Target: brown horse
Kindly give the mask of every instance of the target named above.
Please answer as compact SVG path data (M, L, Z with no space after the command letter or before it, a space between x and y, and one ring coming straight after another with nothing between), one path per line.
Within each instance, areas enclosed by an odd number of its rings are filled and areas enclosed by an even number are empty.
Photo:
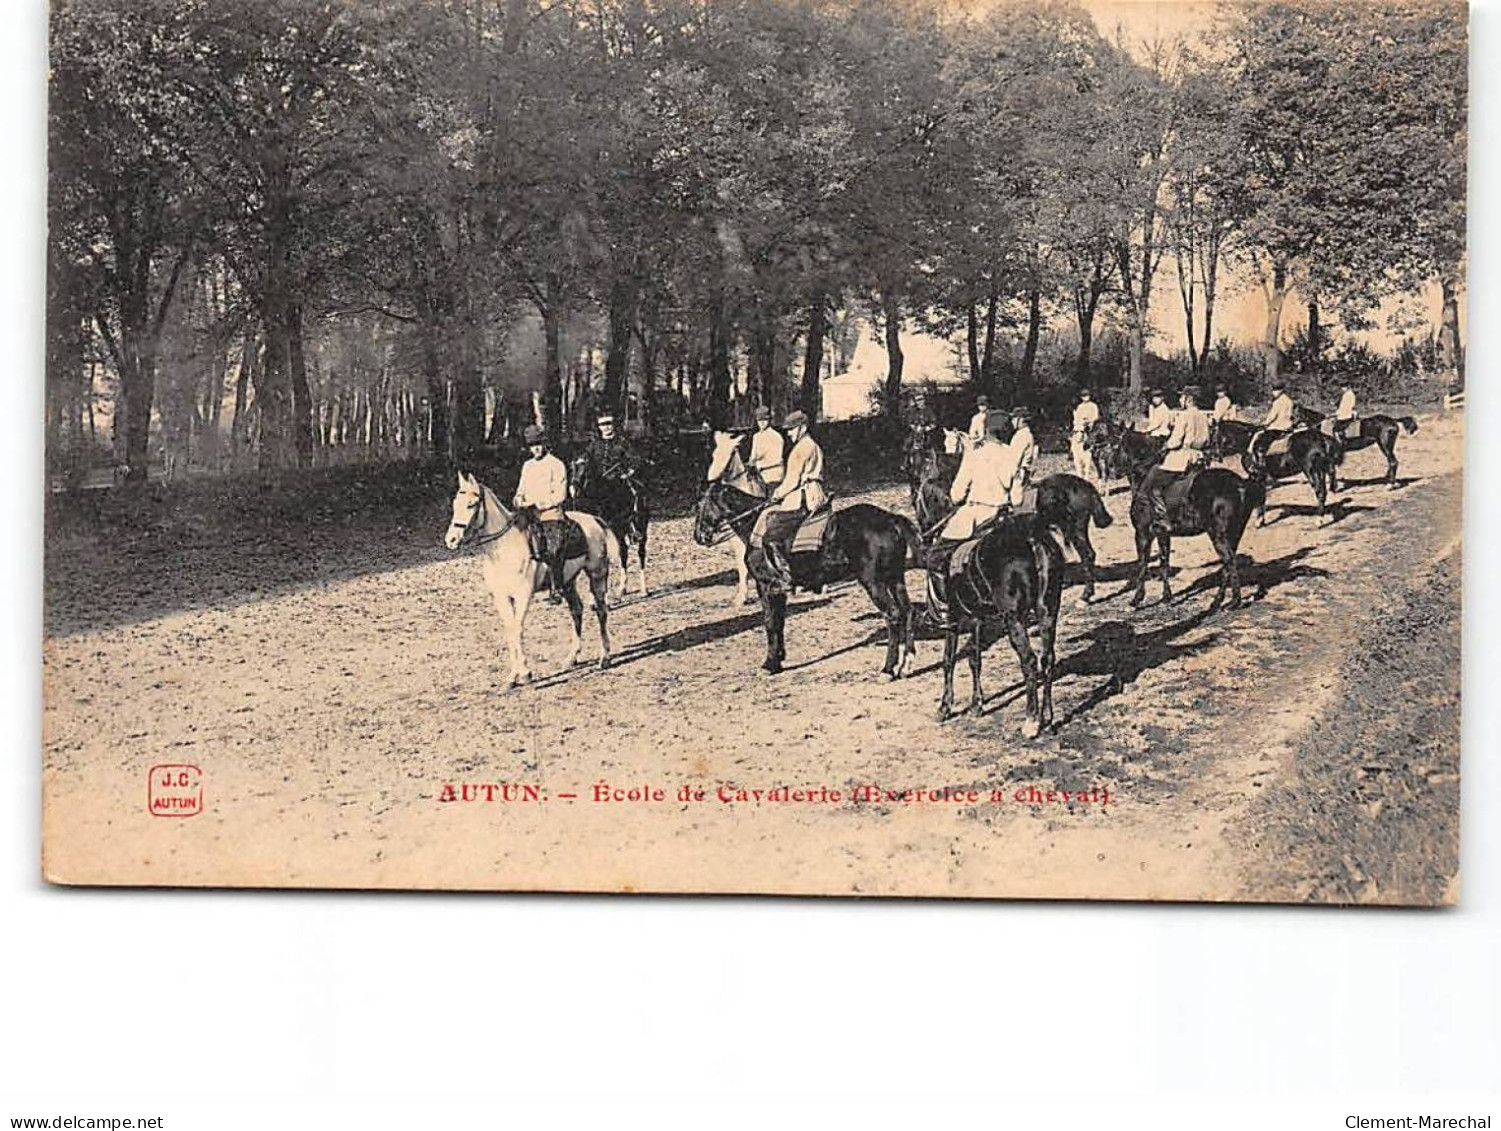
M916 529L908 519L869 504L858 504L834 511L819 550L787 555L795 586L817 592L830 582L851 578L858 580L885 618L888 628L887 651L881 674L887 679L900 678L915 652L913 618L904 575L909 559L922 560ZM712 545L726 527L748 546L756 520L768 501L738 489L721 480L709 483L697 507L693 539L701 546ZM762 549L749 548L745 561L757 582L767 640L767 654L762 669L773 674L781 672L786 656L784 633L787 597Z
M968 712L977 716L984 708L981 681L984 624L999 619L1019 660L1026 686L1028 719L1023 729L1024 737L1035 738L1053 722L1052 683L1055 660L1055 642L1063 579L1063 555L1040 516L1003 516L980 536L948 553L930 555L930 592L940 594L948 608L945 622L944 685L937 716L940 723L952 716L954 674L960 631L969 630L972 691ZM1028 636L1028 626L1038 627L1040 655L1034 654Z

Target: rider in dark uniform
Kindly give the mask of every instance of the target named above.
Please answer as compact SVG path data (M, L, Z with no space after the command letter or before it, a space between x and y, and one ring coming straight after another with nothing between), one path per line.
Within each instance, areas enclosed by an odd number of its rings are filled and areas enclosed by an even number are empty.
M632 482L640 468L640 458L624 437L617 434L614 416L604 413L597 420L597 433L590 440L586 450L592 475L608 479L619 479Z

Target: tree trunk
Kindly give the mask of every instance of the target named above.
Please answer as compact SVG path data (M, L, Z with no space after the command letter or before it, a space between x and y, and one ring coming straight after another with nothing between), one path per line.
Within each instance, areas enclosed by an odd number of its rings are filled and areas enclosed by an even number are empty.
M970 370L971 383L978 391L983 391L981 364L978 345L978 318L974 302L968 302L967 307L966 343Z
M308 378L303 339L302 310L300 304L294 304L288 310L288 361L291 384L294 427L293 437L298 466L311 467L313 460L313 407Z
M1205 243L1202 277L1204 300L1204 324L1199 355L1201 364L1205 364L1209 358L1213 341L1212 330L1217 284L1218 264L1222 234L1217 230Z
M635 300L634 283L628 278L620 278L612 285L609 312L608 348L605 367L603 397L605 410L623 415L630 359Z
M821 413L821 382L824 344L828 323L825 297L820 291L814 297L809 307L809 321L801 386L800 406L811 423L817 421Z
M1039 345L1041 318L1041 296L1039 288L1034 287L1029 294L1028 330L1020 372L1020 393L1030 390L1033 380L1033 372Z
M726 314L726 301L722 288L716 288L711 301L709 336L709 374L705 413L713 427L727 427L732 384L729 356L729 331Z
M1307 307L1308 316L1307 339L1307 348L1310 370L1316 373L1320 369L1319 360L1323 344L1319 308L1317 298L1308 300Z
M544 327L544 365L543 408L547 433L550 443L556 445L562 441L564 430L563 378L561 354L561 332L562 302L561 287L556 279L548 278L545 299L541 311Z
M1139 396L1143 389L1144 377L1144 330L1141 313L1134 297L1128 306L1129 360L1128 387L1131 393Z
M994 352L999 296L993 285L987 303L984 346L980 364L982 389L992 395L996 393L994 375Z
M1456 380L1463 384L1465 373L1465 356L1460 334L1458 294L1459 287L1456 276L1446 272L1441 278L1442 302L1442 323L1440 335L1442 363L1455 374Z
M884 323L884 333L888 359L888 372L886 377L884 413L891 419L899 422L901 415L901 389L903 377L904 361L900 338L901 321L900 302L894 291L885 291L882 297L882 308Z
M1278 378L1280 367L1280 335L1282 310L1287 295L1286 272L1284 265L1278 264L1273 267L1270 287L1266 290L1267 304L1266 327L1263 341L1264 375L1268 383Z

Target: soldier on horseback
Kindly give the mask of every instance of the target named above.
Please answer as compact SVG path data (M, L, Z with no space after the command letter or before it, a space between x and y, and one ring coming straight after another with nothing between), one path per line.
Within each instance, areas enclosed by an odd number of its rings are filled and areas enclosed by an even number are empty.
M1264 462L1269 447L1284 435L1294 430L1297 423L1297 408L1292 398L1287 392L1284 384L1279 380L1272 384L1273 400L1258 430L1252 437L1248 446L1248 457L1254 462Z
M790 592L793 582L786 546L805 518L829 506L829 498L823 486L823 452L808 431L806 414L795 410L784 419L783 430L791 442L783 479L773 490L769 502L759 517L751 537L751 547L759 546L772 569L782 592Z
M1150 406L1143 430L1148 436L1165 438L1171 433L1174 413L1166 403L1164 393L1159 389L1153 389L1150 395Z
M1151 469L1143 481L1142 488L1151 503L1154 523L1166 531L1171 531L1166 494L1167 489L1204 462L1204 451L1210 440L1210 418L1197 404L1197 388L1187 385L1181 392L1181 407L1173 418L1162 461Z
M1094 482L1099 478L1087 443L1089 431L1100 419L1099 405L1093 400L1091 389L1085 388L1079 391L1079 402L1073 410L1072 427L1070 446L1073 463L1076 473L1090 482Z
M770 410L764 405L755 409L755 431L751 441L749 469L756 474L767 487L774 487L783 481L785 473L785 459L786 441L782 434L770 426Z
M596 419L596 435L590 439L586 451L592 475L602 478L620 479L632 483L640 467L640 460L632 447L624 437L617 434L614 415L604 413Z
M574 522L564 516L563 506L568 494L568 474L563 462L549 451L544 429L534 424L525 428L524 439L531 455L523 464L513 501L521 524L525 527L533 560L547 567L550 600L561 599L563 569L571 546L575 548L582 543L582 533Z
M1342 388L1342 394L1334 415L1333 436L1342 441L1347 438L1350 428L1357 423L1356 404L1356 395L1352 386L1347 382Z
M1030 427L1031 411L1025 405L1013 408L1011 416L1013 430L1009 443L1016 467L1010 486L1010 502L1013 507L1022 507L1026 490L1030 483L1037 449L1036 442Z

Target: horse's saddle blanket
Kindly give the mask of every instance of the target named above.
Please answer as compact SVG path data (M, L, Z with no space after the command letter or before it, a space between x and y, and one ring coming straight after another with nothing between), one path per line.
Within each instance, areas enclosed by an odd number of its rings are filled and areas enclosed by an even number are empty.
M1028 515L1036 513L1038 502L1038 488L1034 486L1027 486L1023 491L1019 505L1013 505L1009 514L1014 515Z
M807 517L798 528L790 544L790 552L795 553L815 552L820 550L830 521L834 513L832 507L825 507Z
M949 559L946 572L948 577L952 579L963 574L968 566L982 540L982 536L975 536L961 543L954 549ZM985 528L993 527L993 523L988 523Z

